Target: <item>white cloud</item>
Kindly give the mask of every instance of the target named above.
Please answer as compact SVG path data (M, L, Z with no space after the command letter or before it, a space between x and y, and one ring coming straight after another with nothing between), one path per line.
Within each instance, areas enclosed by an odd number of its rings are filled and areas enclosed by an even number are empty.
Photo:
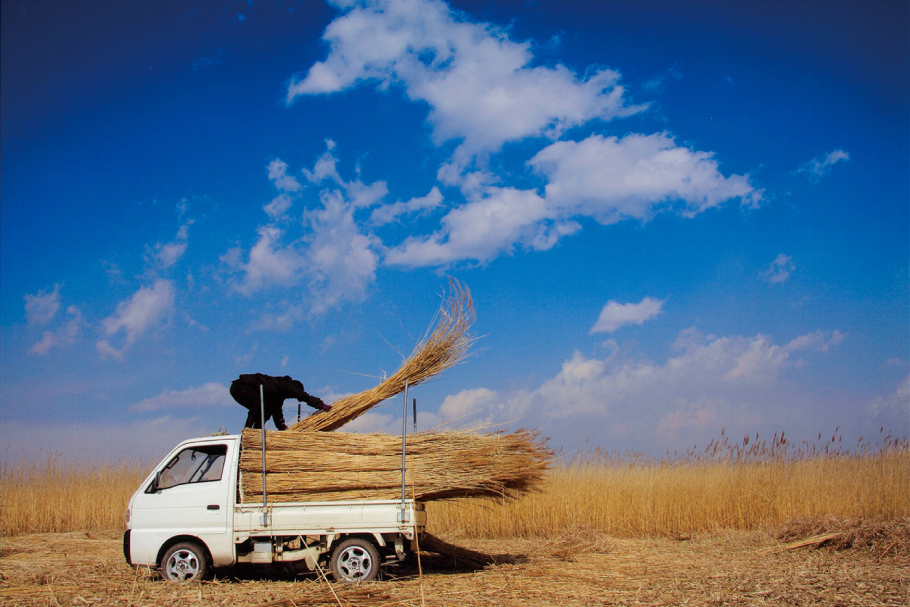
M220 260L234 270L239 271L242 275L241 281L235 284L235 289L245 295L250 295L265 288L276 285L292 286L299 280L303 267L303 261L297 249L292 245L282 244L283 231L272 224L258 228L259 239L249 252L248 261L242 262L242 251L238 248L230 249Z
M391 412L387 413L382 413L374 409L350 422L344 426L344 432L367 433L378 433L396 435L400 436L402 429L402 418ZM459 429L457 422L452 424L446 419L433 412L418 410L418 431L426 431L434 428L439 431ZM409 435L414 431L414 421L409 409L407 427ZM389 410L400 413L400 406Z
M337 170L337 159L332 151L335 147L335 142L331 140L326 140L327 151L322 154L315 164L313 170L303 169L303 173L311 183L318 183L329 180L339 183L343 182Z
M200 387L192 388L181 391L168 391L157 396L145 399L130 406L128 411L135 412L147 412L168 409L179 409L184 410L204 407L233 406L237 404L230 395L228 387L215 382L209 382Z
M175 287L171 280L159 279L150 287L142 287L128 300L119 303L113 315L101 321L104 332L108 337L96 342L96 348L103 356L120 359L128 347L137 341L139 337L149 329L167 320L173 312L175 299ZM124 332L123 345L119 350L108 340L120 332Z
M503 253L511 253L516 244L535 250L547 250L553 247L561 237L580 229L577 223L556 221L545 200L533 191L491 187L486 189L485 196L451 211L442 219L443 229L429 236L408 238L403 244L388 251L385 260L389 265L420 266L442 265L463 260L489 261Z
M797 169L796 173L805 173L811 181L816 182L822 177L828 174L836 163L849 160L850 157L848 153L841 149L837 149L827 154L816 158L806 162Z
M146 261L161 270L167 269L173 266L182 257L186 250L188 245L188 235L189 227L195 222L192 220L188 220L180 226L174 240L168 243L157 243L152 247L146 247Z
M563 141L552 144L534 156L528 163L548 178L544 197L535 191L487 185L488 177L480 175L481 181L467 185L477 173L466 174L462 189L469 202L451 210L441 220L442 228L427 236L413 236L387 252L386 261L389 265L418 266L444 265L465 260L487 262L504 253L509 254L518 246L533 250L549 250L561 239L582 229L576 218L590 217L604 224L630 219L646 221L659 211L669 211L688 217L736 198L745 206L757 204L763 194L751 185L747 176L737 175L726 177L719 172L717 162L711 154L677 146L669 135L630 135L621 139L594 135L580 142Z
M539 392L554 402L560 398L564 404L559 414L564 416L583 412L615 415L621 405L647 406L651 402L658 408L680 401L687 402L706 401L725 402L731 406L755 400L751 392L759 388L772 388L777 385L781 372L796 364L792 357L795 352L814 348L820 350L835 337L819 332L796 338L784 346L775 345L766 335L721 337L705 336L693 328L682 332L674 346L682 352L662 365L624 360L588 359L577 352L565 363L559 375L542 386Z
M705 335L693 328L681 332L673 347L678 351L662 364L635 359L614 352L604 358L588 357L576 351L564 364L558 374L542 382L537 389L498 393L484 388L467 390L446 399L438 412L447 418L474 414L487 421L537 427L546 434L561 424L571 428L577 442L579 432L598 437L598 444L605 445L607 440L634 437L638 444L669 445L681 437L702 436L705 442L717 436L722 428L754 432L758 425L774 426L798 409L801 399L788 380L786 374L803 366L796 353L810 351L824 352L844 337L838 332L817 332L797 337L784 345L776 345L766 335L720 337Z
M301 190L301 185L296 178L287 172L288 166L285 162L279 159L274 159L268 166L268 176L278 190L282 192L296 192Z
M394 415L385 413L379 413L375 411L371 411L362 415L345 425L344 432L365 433L375 433L400 434L401 430L401 421L399 417L396 421Z
M273 222L283 217L292 204L292 198L286 194L280 194L274 198L271 202L263 207L263 209L269 216L269 217Z
M689 217L732 199L740 199L743 205L755 205L761 198L761 193L751 185L747 175L732 175L726 178L718 169L718 164L711 153L681 147L667 134L633 134L622 138L593 135L580 142L568 141L557 142L540 151L529 161L530 165L548 178L545 193L548 207L563 214L589 216L606 225L630 218L646 221L659 211L668 210Z
M305 238L308 245L306 257L311 292L319 296L313 300L312 312L320 313L339 304L343 300L361 301L367 289L374 281L380 255L376 252L380 245L379 240L373 236L362 232L354 219L354 205L338 190L323 192L322 198L323 208L307 212L305 219L312 231Z
M326 152L317 160L313 170L302 170L310 183L319 186L319 206L304 211L301 223L293 225L283 221L294 197L303 195L289 187L264 208L272 222L258 229L259 238L244 261L244 252L239 246L229 250L219 258L236 276L232 285L239 292L247 296L273 286L292 287L304 282L308 285L309 295L303 298L305 304L281 302L279 311L271 310L262 314L256 325L257 329L285 330L308 314L319 314L346 301L361 301L370 285L374 282L379 260L380 240L364 229L354 216L356 212L379 205L388 192L385 182L364 183L360 180L344 181L336 170L337 160L333 153L334 143L329 139ZM273 160L268 171L278 186L287 174L288 166L283 161ZM291 231L299 231L299 236L292 240Z
M435 209L441 205L443 201L443 197L437 186L434 186L426 196L413 198L406 202L399 201L391 204L382 205L374 209L370 217L370 223L377 226L388 224L401 216L419 213Z
M365 230L355 218L355 212L381 204L388 191L385 182L379 181L367 184L359 180L345 181L338 172L334 141L326 140L327 150L317 161L312 171L304 169L304 173L312 183L323 185L319 197L322 208L308 209L303 216L304 226L310 230L302 237L307 246L304 254L306 274L311 295L307 306L311 314L319 314L346 301L362 301L369 287L374 282L379 259L380 240Z
M55 347L64 347L73 345L79 341L85 323L81 313L75 306L70 306L67 311L71 318L64 325L55 331L44 331L42 335L42 339L31 347L27 353L31 354L43 355Z
M277 310L270 309L262 313L254 324L252 328L259 331L287 331L296 323L307 317L306 311L301 304L291 303L284 301L276 306Z
M454 395L447 396L440 407L438 412L445 420L456 420L466 418L482 411L489 410L498 404L498 396L497 392L484 388L477 388L462 391Z
M26 319L29 325L43 325L52 321L55 317L60 305L59 293L60 289L60 284L55 284L52 290L43 290L34 295L28 294L24 295Z
M337 158L333 152L336 144L331 140L326 140L327 150L320 157L315 164L313 170L303 169L303 173L312 184L321 184L327 187L322 192L323 196L334 185L339 186L343 191L351 206L357 209L368 208L381 203L383 198L389 193L386 183L380 180L367 185L357 179L346 183L337 170Z
M837 329L829 333L820 330L813 333L808 334L795 338L784 347L790 352L809 349L815 349L823 352L827 352L831 346L836 346L843 342L845 335Z
M910 414L910 375L903 378L894 392L887 395L875 397L870 404L870 409L873 415L879 415L885 413L896 413L900 415Z
M664 301L646 297L639 304L629 303L624 304L611 300L604 306L594 326L590 330L590 334L606 332L611 333L624 325L635 324L641 325L646 321L658 315L661 311Z
M382 199L388 194L388 189L386 183L382 181L378 181L371 184L364 184L358 180L343 184L347 196L351 205L355 209L368 208L381 203Z
M505 143L533 138L556 139L573 127L641 112L646 106L629 104L616 71L590 67L583 78L562 65L536 66L530 42L513 42L506 31L488 23L474 23L439 0L368 0L335 5L344 13L332 21L323 35L331 47L325 60L312 65L305 76L290 81L287 103L299 96L334 93L363 84L374 84L382 90L401 87L411 101L427 103L435 143L460 142L436 175L442 184L459 187L466 202L447 213L434 233L413 236L389 248L384 261L392 266L442 266L461 261L487 262L502 254L511 254L516 247L538 251L551 249L560 239L581 229L578 218L591 217L605 225L629 218L646 221L660 211L672 211L688 217L736 198L745 206L756 205L762 196L746 175L722 175L713 154L678 146L668 134L630 135L621 139L593 135L581 142L559 141L538 152L528 164L548 180L544 193L503 186L499 176L486 166L490 154L497 153ZM372 225L384 225L405 214L439 206L441 195L376 208L371 218ZM313 184L331 180L352 191L339 177L331 140L328 149L312 171L303 172ZM356 209L374 205L376 198L367 196L364 202L353 201Z
M471 23L438 0L399 2L379 0L363 2L332 21L322 37L331 45L327 60L312 65L303 80L293 79L288 88L287 103L302 95L334 93L361 83L374 82L383 88L400 83L411 100L428 102L435 141L462 140L462 148L470 154L498 149L505 142L536 136L556 137L568 128L599 118L606 120L639 112L645 107L627 105L617 71L592 68L583 78L561 65L532 67L534 60L530 43L512 42L505 31L489 23Z
M783 283L787 280L792 272L796 269L791 257L781 253L775 259L766 271L762 273L762 277L767 281L773 284Z
M176 241L164 244L156 244L155 251L155 257L163 269L167 268L175 264L184 253L187 247L187 242L185 241Z

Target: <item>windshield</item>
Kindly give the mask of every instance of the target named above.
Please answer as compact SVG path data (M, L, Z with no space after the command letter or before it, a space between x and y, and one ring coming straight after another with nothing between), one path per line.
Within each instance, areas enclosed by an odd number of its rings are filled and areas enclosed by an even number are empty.
M178 453L162 470L158 476L157 481L150 489L161 490L180 485L221 480L227 449L227 445L207 445L187 448Z

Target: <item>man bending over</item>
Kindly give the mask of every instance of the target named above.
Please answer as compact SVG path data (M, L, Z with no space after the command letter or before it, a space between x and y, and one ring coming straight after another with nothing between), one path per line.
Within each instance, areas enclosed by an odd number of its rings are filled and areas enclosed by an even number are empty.
M329 411L332 407L326 404L318 397L308 394L304 389L302 382L293 379L289 376L277 377L256 373L258 374L242 374L231 383L230 394L235 400L249 411L244 428L261 428L264 422L273 417L277 430L286 430L287 426L284 419L282 408L284 401L289 398L294 398L318 410ZM263 386L265 416L265 420L260 419L260 386Z

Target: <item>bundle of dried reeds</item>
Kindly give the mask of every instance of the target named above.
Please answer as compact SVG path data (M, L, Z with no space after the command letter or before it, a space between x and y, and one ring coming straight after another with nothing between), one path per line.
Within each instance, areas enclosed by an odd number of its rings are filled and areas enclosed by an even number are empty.
M373 388L335 401L330 411L310 416L289 427L294 431L332 431L355 419L377 404L402 392L406 381L410 387L420 384L455 365L464 358L473 340L468 332L474 320L473 303L469 289L453 278L449 281L450 291L426 334L396 373Z
M367 499L398 499L401 491L401 438L389 435L309 432L267 432L266 486L268 497L275 502L324 501ZM475 434L464 432L418 433L408 437L407 476L407 495L423 501L471 497L515 497L534 489L541 480L552 454L537 434L521 430L511 433ZM262 486L261 439L259 430L245 430L242 436L240 465L243 502L256 502L260 500Z

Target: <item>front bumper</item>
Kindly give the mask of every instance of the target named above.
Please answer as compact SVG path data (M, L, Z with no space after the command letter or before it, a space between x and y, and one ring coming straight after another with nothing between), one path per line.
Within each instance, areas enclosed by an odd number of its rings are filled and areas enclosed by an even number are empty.
M128 565L132 566L131 556L130 549L130 538L131 530L127 529L124 533L123 538L123 553L126 561Z

